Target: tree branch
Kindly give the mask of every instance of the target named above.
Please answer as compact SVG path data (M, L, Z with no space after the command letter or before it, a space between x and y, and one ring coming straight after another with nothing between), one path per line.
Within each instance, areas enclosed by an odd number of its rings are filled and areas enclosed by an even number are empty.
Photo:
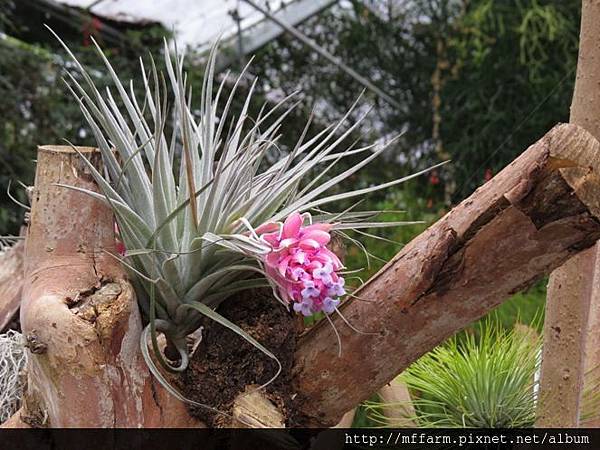
M422 355L465 326L484 315L511 295L527 287L577 253L593 245L600 236L600 218L599 143L588 132L575 125L562 124L555 127L495 177L410 243L355 295L364 300L352 299L342 306L341 313L359 329L375 334L358 334L347 327L339 317L333 320L342 338L342 355L338 358L335 333L326 320L319 324L302 338L296 357L295 378L296 405L300 423L311 425L333 425L347 411L376 391Z

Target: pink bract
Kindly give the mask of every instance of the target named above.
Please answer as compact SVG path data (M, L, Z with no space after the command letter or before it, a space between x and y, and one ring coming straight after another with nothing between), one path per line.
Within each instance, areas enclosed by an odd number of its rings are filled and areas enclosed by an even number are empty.
M292 213L283 224L271 222L260 226L256 230L258 236L272 248L264 258L267 276L275 282L282 298L292 304L295 311L307 316L318 312L333 313L340 302L339 297L345 295L344 280L337 272L343 268L341 261L327 246L331 239L331 224L319 223L303 226L305 216L298 213Z

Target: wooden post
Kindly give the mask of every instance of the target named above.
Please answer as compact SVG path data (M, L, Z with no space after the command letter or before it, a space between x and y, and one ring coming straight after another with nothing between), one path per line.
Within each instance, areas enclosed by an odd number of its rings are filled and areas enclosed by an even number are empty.
M397 428L416 428L417 426L414 420L416 414L409 391L406 385L397 377L393 379L390 383L382 387L379 391L379 395L380 399L383 404L382 408L382 414L385 418L387 426Z
M600 143L580 126L558 125L491 180L409 244L358 292L357 296L368 301L348 300L340 312L359 329L373 334L357 334L338 317L332 319L341 337L342 355L338 358L335 332L325 320L301 339L296 357L295 379L296 404L305 424L335 424L343 414L387 383L416 359L465 326L484 315L512 294L525 288L579 252L593 245L600 235L600 180L596 175L600 169Z
M106 253L115 251L113 216L109 208L89 196L57 185L59 183L93 190L97 189L86 165L70 147L46 146L39 148L30 222L26 240L25 259L25 280L21 305L21 325L29 350L27 387L23 407L16 418L7 422L5 426L18 426L24 423L34 426L69 427L92 427L191 426L199 424L189 417L183 404L169 395L154 381L145 365L139 348L141 321L133 290L116 259ZM94 164L100 164L100 155L92 148L79 148Z
M542 427L575 427L579 425L581 397L583 391L585 371L600 364L600 328L600 283L593 281L600 275L600 245L577 256L552 273L548 287L544 334L544 345L540 386L540 405L536 425ZM573 98L571 106L570 122L581 126L600 139L600 30L598 26L600 19L600 2L596 0L583 0L577 73Z

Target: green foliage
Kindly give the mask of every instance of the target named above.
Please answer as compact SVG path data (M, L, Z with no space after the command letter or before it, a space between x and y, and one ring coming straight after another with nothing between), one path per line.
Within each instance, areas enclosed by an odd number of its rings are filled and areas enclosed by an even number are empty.
M571 0L562 2L538 0L514 0L503 2L480 0L470 3L465 11L453 20L451 33L444 37L446 67L441 94L441 137L445 150L453 161L454 200L463 198L481 183L486 171L497 172L555 124L567 120L572 93L577 54L580 1Z
M70 26L66 26L32 7L30 2L9 2L0 2L0 95L5 101L0 102L0 235L18 234L23 219L24 210L5 195L10 182L12 195L21 203L27 203L27 196L19 181L29 186L33 181L37 145L62 144L65 138L79 145L93 145L92 131L82 119L79 107L66 93L62 78L68 62L64 52L42 24L48 23L61 30L63 36L89 66L95 69L100 66L83 38L79 23L75 22ZM125 32L123 46L107 46L107 52L120 72L127 78L137 69L137 62L131 52L139 53L139 48L158 49L165 31L157 27L146 29L143 38L137 32ZM92 70L95 80L100 84L106 83L107 79L102 72Z
M530 0L473 0L466 2L451 0L417 0L403 3L401 8L388 8L394 13L386 14L385 1L351 1L347 7L333 8L306 22L301 30L376 84L401 104L401 108L392 108L368 91L367 100L377 106L371 119L366 122L362 131L378 138L402 130L408 131L394 146L387 161L383 161L364 176L367 181L382 173L409 171L448 158L453 162L439 173L441 181L430 196L426 180L420 180L416 194L449 204L467 196L491 174L496 173L559 121L567 121L572 92L577 53L580 1ZM259 52L256 67L264 82L258 89L274 89L289 93L301 85L307 93L307 100L316 103L321 116L334 115L346 109L353 99L348 93L362 88L341 71L319 62L319 58L293 39L284 36ZM373 197L374 202L382 201L383 197ZM328 99L326 106L321 100Z
M366 402L360 404L356 409L354 419L352 425L353 428L367 428L377 426L377 423L371 418L373 410L378 410L380 409L373 406L378 400L380 398L376 395L374 395Z
M350 182L364 187L384 176L396 177L450 157L454 162L439 172L440 183L432 187L425 178L415 182L414 194L437 202L461 199L482 182L486 173L495 173L554 124L567 119L577 52L580 1L526 0L493 1L417 0L403 4L402 8L387 8L385 1L355 0L322 12L302 25L303 31L360 73L368 77L400 103L402 108L392 108L368 92L351 118L356 119L370 103L376 105L372 115L350 137L372 142L408 130L390 149L387 158L373 164ZM3 27L22 41L48 49L58 57L48 61L28 52L3 49L0 82L0 93L6 98L19 98L25 102L4 102L0 109L4 122L0 132L0 189L5 190L9 179L31 183L35 145L60 141L62 136L78 144L90 143L90 130L78 121L76 107L61 93L62 54L39 24L52 21L23 2L8 2L1 15L12 25ZM329 64L321 64L318 56L285 34L259 51L252 70L259 77L250 111L255 116L266 98L284 97L302 86L304 103L291 113L286 129L298 136L314 105L316 123L328 123L348 110L361 86ZM124 78L137 70L136 55L141 47L155 48L160 29L129 30L120 45L107 41L103 46ZM1 200L0 234L18 231L22 210L7 200ZM89 50L82 41L81 24L74 23L72 27L61 27L63 37L92 68L99 63L86 56ZM284 136L279 145L288 152L295 143ZM381 203L387 198L375 193L368 202ZM439 119L438 135L434 132L434 117ZM18 200L25 201L24 192L17 192ZM189 82L197 86L202 80L192 78ZM437 88L439 92L439 108L435 106ZM242 105L233 104L232 111L239 111ZM437 69L440 80L433 81Z
M542 332L545 307L547 278L544 278L525 291L515 294L493 311L489 313L487 317L497 320L499 325L506 330L510 330L518 323L525 324L534 328L540 333Z
M459 427L498 428L531 427L535 420L535 408L534 377L541 349L541 339L534 334L521 331L506 331L496 323L488 322L482 326L477 335L471 333L461 340L454 338L425 355L399 376L411 392L416 416L412 418L420 427ZM377 412L378 403L372 403L368 406L373 412L375 420L384 420Z
M78 120L74 118L72 113L77 111L75 107L54 108L64 97L58 86L51 57L45 53L14 39L0 38L0 61L2 61L2 72L0 76L0 96L7 101L0 102L0 116L3 120L0 124L0 191L6 192L11 181L13 186L12 193L20 202L27 203L25 192L16 185L17 181L31 183L33 175L33 162L36 146L41 143L45 143L54 130L69 135L68 129L74 127ZM22 221L23 210L2 194L0 206L0 235L18 232L18 228Z

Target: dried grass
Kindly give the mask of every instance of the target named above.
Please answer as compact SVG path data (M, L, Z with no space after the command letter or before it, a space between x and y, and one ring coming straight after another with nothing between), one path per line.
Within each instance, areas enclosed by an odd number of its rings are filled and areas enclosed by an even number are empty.
M9 330L6 334L0 334L0 423L2 423L12 416L20 407L23 388L23 379L20 375L24 369L26 364L27 354L23 344L22 334L13 330Z

